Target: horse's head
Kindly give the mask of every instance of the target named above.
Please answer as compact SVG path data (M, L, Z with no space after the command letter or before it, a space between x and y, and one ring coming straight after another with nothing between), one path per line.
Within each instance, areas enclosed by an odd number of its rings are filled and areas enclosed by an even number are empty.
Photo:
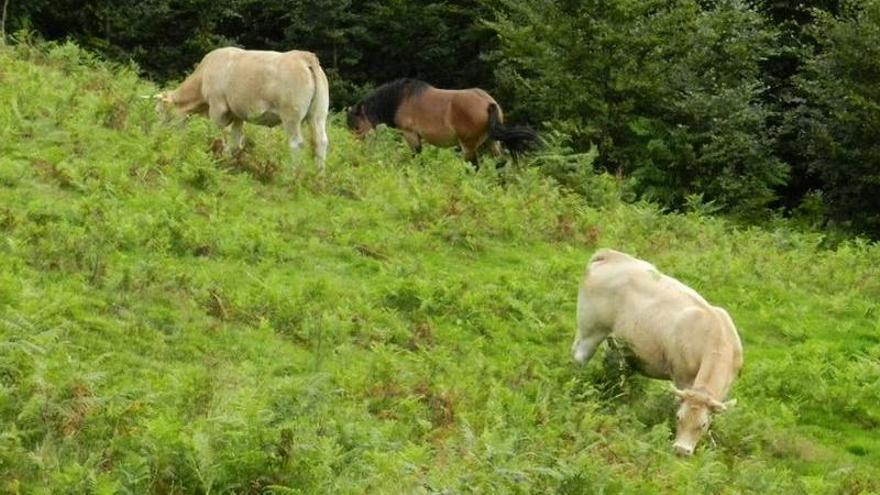
M367 133L375 127L365 113L363 103L361 102L348 109L347 114L347 127L354 133L356 137L361 138Z

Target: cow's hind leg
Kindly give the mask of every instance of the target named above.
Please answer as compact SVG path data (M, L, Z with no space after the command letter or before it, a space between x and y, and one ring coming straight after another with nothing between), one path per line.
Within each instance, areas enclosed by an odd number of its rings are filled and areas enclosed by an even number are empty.
M303 144L301 120L297 118L285 121L283 124L287 137L288 143L291 153L291 155L295 163Z
M577 328L576 337L571 349L574 360L579 363L583 364L588 362L595 353L599 346L608 336L612 332L597 322L594 317L595 311L592 309L590 304L579 297L577 312Z
M307 113L311 129L311 135L312 147L315 161L318 169L323 172L327 151L329 141L326 130L326 123L329 111L329 95L328 82L325 73L320 68L310 67L315 85L308 108Z
M316 164L319 170L323 171L326 157L329 140L326 131L326 114L324 115L313 115L310 120L311 134L311 139L312 147Z
M213 101L209 103L209 117L222 131L234 121L224 101ZM229 141L224 143L224 150L228 152L237 144ZM239 125L238 131L239 135L241 130ZM236 140L234 135L232 141ZM233 133L235 133L236 129L233 129Z
M233 152L237 152L244 148L245 140L244 135L242 131L243 124L242 120L233 120L231 127L231 132L229 142L229 149Z
M605 333L591 333L587 335L583 335L579 334L572 346L572 354L575 361L581 364L587 363L595 353L598 347L607 336Z

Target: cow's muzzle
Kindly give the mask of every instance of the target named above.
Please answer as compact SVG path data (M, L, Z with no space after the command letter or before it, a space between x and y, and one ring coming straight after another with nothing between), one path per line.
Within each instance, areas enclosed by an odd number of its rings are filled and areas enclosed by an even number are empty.
M693 455L694 450L694 446L688 446L684 444L680 443L675 443L673 447L676 454L680 456L689 456Z

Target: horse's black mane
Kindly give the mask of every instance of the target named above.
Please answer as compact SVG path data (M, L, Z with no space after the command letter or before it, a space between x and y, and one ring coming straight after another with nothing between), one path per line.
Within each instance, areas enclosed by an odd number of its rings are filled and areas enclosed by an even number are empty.
M402 78L385 84L378 87L364 98L361 103L364 114L374 126L384 123L390 127L396 127L394 122L397 109L406 98L416 96L425 90L431 87L428 83L416 79Z

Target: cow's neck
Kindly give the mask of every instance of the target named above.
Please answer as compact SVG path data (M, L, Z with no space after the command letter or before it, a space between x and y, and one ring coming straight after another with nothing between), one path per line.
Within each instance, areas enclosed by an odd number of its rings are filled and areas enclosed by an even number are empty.
M203 98L201 92L201 78L194 75L186 79L175 91L171 93L171 99L174 105L180 110L185 113L190 113L197 110L199 106L203 104Z
M732 379L731 377L732 357L725 352L714 350L706 353L703 357L701 365L692 385L693 389L704 391L716 400L723 401L730 387Z

